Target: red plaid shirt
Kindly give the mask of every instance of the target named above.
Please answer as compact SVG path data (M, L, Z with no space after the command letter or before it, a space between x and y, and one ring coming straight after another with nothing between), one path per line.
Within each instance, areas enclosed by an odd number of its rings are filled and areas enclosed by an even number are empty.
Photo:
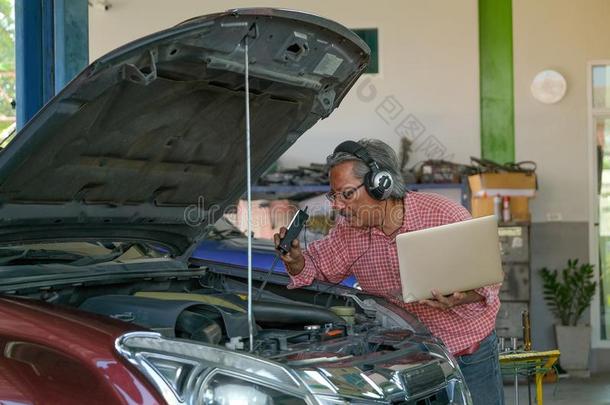
M382 296L416 315L430 330L432 334L442 339L450 351L455 354L480 341L491 333L495 325L495 320L500 304L498 296L499 285L480 288L475 291L484 297L483 301L457 306L447 310L442 310L418 303L405 303L398 299L401 295L401 285L395 236L400 233L418 230L464 220L471 218L467 210L460 205L436 194L409 192L404 199L404 217L402 226L393 236L387 236L378 228L363 229L350 226L344 219L339 219L326 238L310 243L304 254L306 263L303 271L296 276L291 276L292 281L288 288L296 288L311 284L314 278L332 283L338 283L351 274L354 274L363 291L375 295Z

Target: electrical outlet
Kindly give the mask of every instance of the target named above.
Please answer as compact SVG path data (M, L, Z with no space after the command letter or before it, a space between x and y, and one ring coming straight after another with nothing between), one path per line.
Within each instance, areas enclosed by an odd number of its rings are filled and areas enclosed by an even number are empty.
M546 215L546 217L547 221L552 222L557 222L562 221L563 218L561 213L559 212L548 212Z

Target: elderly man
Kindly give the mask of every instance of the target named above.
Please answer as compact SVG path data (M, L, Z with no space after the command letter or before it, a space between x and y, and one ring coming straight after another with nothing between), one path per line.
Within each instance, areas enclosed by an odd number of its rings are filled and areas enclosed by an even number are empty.
M337 283L353 273L364 292L385 297L414 314L430 329L431 333L441 339L458 360L475 404L503 404L503 390L498 360L497 341L494 331L495 320L499 307L498 286L491 286L469 291L455 293L447 297L432 291L434 299L413 303L405 303L400 300L401 286L395 238L398 234L469 219L470 215L462 206L438 195L406 191L399 169L396 154L387 144L377 140L362 140L358 142L347 141L339 145L327 159L331 190L327 196L340 216L327 238L310 243L306 251L302 251L296 239L289 252L281 257L292 279L289 289L311 284L314 279ZM275 237L276 246L287 231L283 227Z

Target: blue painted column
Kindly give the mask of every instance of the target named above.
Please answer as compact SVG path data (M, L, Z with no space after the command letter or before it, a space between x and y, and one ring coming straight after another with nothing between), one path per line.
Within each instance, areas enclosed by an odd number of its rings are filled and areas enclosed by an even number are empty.
M17 130L21 129L40 109L48 101L88 64L88 0L15 0L16 52Z
M88 4L87 0L54 0L55 16L55 42L54 46L55 50L55 93L57 93L83 69L88 65L89 61L88 46L89 48L88 31Z
M16 108L17 130L21 129L28 120L39 110L43 103L43 82L42 21L43 17L42 2L38 0L15 0L16 60Z
M40 107L53 97L55 93L54 84L55 79L54 70L54 4L55 0L39 0L41 4L42 16L41 22L42 66L42 103Z

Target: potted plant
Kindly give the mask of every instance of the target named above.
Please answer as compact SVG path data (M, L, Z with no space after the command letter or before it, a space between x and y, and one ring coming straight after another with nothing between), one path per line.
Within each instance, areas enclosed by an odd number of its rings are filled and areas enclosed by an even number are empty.
M579 325L578 322L583 312L588 308L595 293L596 284L594 280L594 266L588 263L579 264L578 259L568 260L567 267L560 271L544 268L540 270L543 281L543 292L544 298L553 313L559 320L561 324L555 324L555 330L558 346L561 353L561 366L573 375L582 376L589 376L588 367L590 348L591 329L589 325Z

